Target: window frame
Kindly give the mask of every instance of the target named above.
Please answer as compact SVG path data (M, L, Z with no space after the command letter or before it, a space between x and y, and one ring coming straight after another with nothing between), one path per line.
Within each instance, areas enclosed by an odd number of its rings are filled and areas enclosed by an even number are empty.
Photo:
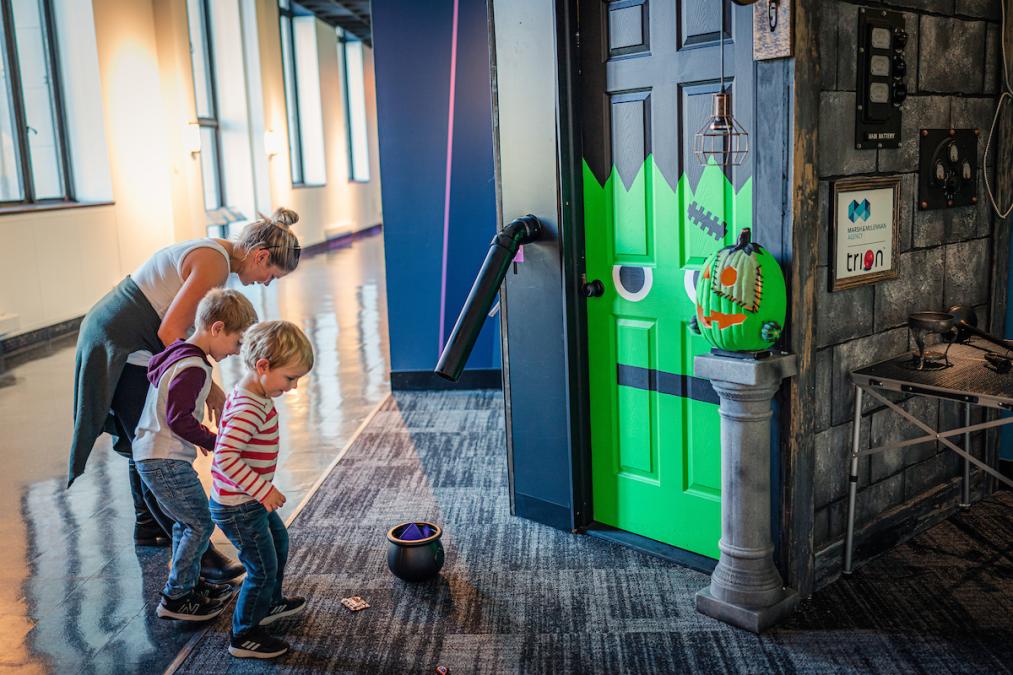
M42 9L41 26L45 33L43 37L47 44L45 50L51 77L50 88L59 161L64 197L36 198L23 87L22 83L12 0L0 0L0 11L3 15L3 62L11 82L11 102L14 109L14 124L18 126L16 136L17 141L19 180L22 191L22 199L0 200L0 207L71 204L76 203L73 187L65 109L56 33L51 0L36 0Z
M195 46L190 41L191 55L191 72L193 80L195 99L195 118L200 132L205 128L211 128L214 138L214 155L212 159L215 169L215 179L219 204L213 207L204 204L205 212L211 212L226 206L227 202L223 172L222 151L222 142L218 114L217 90L215 72L214 47L212 33L209 0L196 0L201 7L200 31L203 42L201 49L205 50L204 55L207 65L208 106L212 116L201 116L196 109L197 105L197 80L192 56ZM205 180L202 163L202 189ZM202 156L205 150L202 146L201 150ZM188 42L190 39L190 34L188 29ZM188 21L190 21L188 6Z
M344 102L347 140L348 168L348 183L367 184L371 181L372 176L369 163L368 122L366 130L366 171L367 177L364 179L356 178L356 168L354 146L354 134L351 111L351 99L349 81L348 54L348 44L357 43L364 46L364 42L359 39L349 39L345 30L339 30L337 38L342 50L342 85Z
M291 126L294 120L294 129L288 128L290 176L293 187L314 187L318 185L305 183L305 166L302 142L302 126L298 85L298 66L296 60L294 25L296 16L292 1L278 0L279 18L278 22L283 80L283 88L285 95L286 113L286 126ZM283 19L288 19L287 34L291 64L290 70L286 65L284 55L286 47L286 32ZM288 95L290 84L293 95L291 101ZM289 106L294 107L294 114L290 114ZM292 144L297 145L293 154ZM295 176L298 168L298 178Z

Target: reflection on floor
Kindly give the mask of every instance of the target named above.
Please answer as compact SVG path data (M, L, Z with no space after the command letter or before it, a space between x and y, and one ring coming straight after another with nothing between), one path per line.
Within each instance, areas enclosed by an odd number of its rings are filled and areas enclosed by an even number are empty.
M1013 569L1009 552L1013 534L1013 492L998 493L861 568L850 581L838 581L807 600L789 622L759 637L696 613L694 593L708 584L708 576L600 539L565 532L510 516L501 392L401 393L387 400L291 525L286 592L308 597L307 611L296 620L271 624L294 648L273 663L238 663L227 654L227 616L216 620L179 670L187 673L272 672L432 673L439 664L456 673L628 673L666 675L678 673L1007 673L1013 664ZM440 577L416 585L393 578L386 566L386 528L408 520L433 520L442 526L446 560ZM359 594L371 607L354 614L340 605L341 598Z
M84 476L65 491L72 400L73 340L42 357L13 366L0 379L0 423L4 468L0 475L0 587L0 668L40 672L161 672L192 634L192 628L155 618L153 608L166 571L166 550L135 548L132 541L132 511L124 460L111 451L107 436L98 444ZM316 367L299 388L279 401L284 449L275 482L288 498L282 517L296 506L373 407L387 395L389 363L381 237L373 235L341 249L305 259L294 274L268 288L246 288L262 318L286 318L301 324L315 345ZM238 376L238 359L225 360L218 375L227 390ZM205 476L209 459L197 466Z

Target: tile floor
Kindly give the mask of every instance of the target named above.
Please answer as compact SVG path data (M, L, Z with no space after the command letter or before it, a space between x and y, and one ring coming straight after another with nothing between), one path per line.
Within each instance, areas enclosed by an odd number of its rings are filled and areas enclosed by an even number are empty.
M126 477L126 461L111 451L107 436L97 446L85 474L69 490L65 489L72 400L73 340L68 340L35 359L12 365L0 378L0 451L5 460L0 481L0 559L0 671L39 672L161 672L193 634L193 628L155 618L153 610L167 562L166 549L135 548L132 539L132 507ZM382 238L372 235L341 248L306 259L294 274L268 288L246 288L262 318L286 318L300 323L315 345L317 361L306 382L278 403L282 423L283 455L275 481L288 498L282 517L296 507L372 408L390 392ZM218 377L227 390L238 377L239 362L234 359L223 362ZM206 477L209 459L202 459L197 468Z

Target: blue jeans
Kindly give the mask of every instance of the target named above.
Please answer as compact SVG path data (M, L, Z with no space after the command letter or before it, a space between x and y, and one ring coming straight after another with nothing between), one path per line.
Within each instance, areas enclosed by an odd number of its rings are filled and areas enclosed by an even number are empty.
M272 606L282 601L282 583L288 555L288 532L277 512L268 512L259 502L253 501L235 506L220 505L212 499L210 503L211 517L238 550L238 557L247 572L241 588L233 615L232 627L233 635L238 635L256 627L267 614Z
M201 558L207 549L214 526L209 513L207 497L196 472L189 461L169 459L155 459L134 462L142 480L166 514L175 521L172 530L172 566L163 594L174 600L192 591L199 578Z

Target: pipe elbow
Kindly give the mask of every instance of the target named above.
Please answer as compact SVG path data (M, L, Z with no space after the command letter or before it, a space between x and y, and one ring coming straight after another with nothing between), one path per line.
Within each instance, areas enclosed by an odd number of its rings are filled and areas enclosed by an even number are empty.
M530 214L515 219L505 226L492 242L515 249L520 245L527 244L537 240L541 235L543 227L538 218Z

